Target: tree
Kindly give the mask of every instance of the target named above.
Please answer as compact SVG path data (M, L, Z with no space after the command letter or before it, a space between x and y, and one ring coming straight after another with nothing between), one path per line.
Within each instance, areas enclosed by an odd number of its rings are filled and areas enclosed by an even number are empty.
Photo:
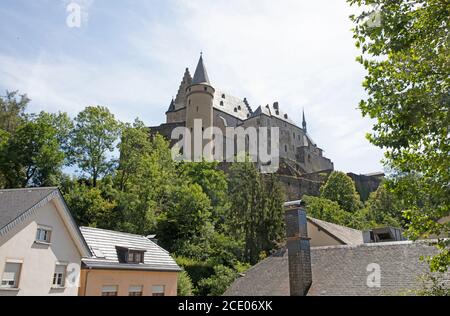
M386 185L382 183L375 192L371 193L368 200L366 204L368 209L370 218L375 222L381 224L389 226L401 227L401 224L403 220L402 212L403 210L401 202L395 194L389 190Z
M11 188L33 186L52 186L58 184L61 171L66 155L65 155L63 142L67 136L72 124L66 113L52 114L42 112L38 115L31 115L19 125L15 127L15 133L10 135L8 141L3 143L0 152L0 172L3 176L6 187Z
M100 182L97 187L91 187L85 184L82 180L75 179L66 184L63 191L65 200L76 221L79 226L84 226L95 227L105 229L116 229L117 221L120 220L119 215L115 210L116 204L112 195L109 191L111 188L111 182L105 181L105 183Z
M238 274L233 269L222 265L214 266L214 275L206 279L202 279L199 283L199 289L198 291L200 296L221 296L227 289L236 278Z
M192 296L193 294L193 285L191 280L189 276L186 271L181 271L183 272L178 273L177 292L177 296Z
M96 187L98 179L109 172L113 165L112 159L108 158L107 154L112 152L116 141L119 135L120 125L106 107L97 106L95 107L88 107L77 115L75 119L76 124L73 133L71 143L73 154L72 162L78 165L80 169L91 177L93 187Z
M230 210L227 217L227 223L230 235L236 239L244 241L244 252L242 260L253 264L257 263L260 259L261 254L265 255L277 245L275 244L281 240L284 232L283 228L284 222L282 207L283 197L279 184L274 176L270 176L265 181L253 163L249 162L236 163L231 167L229 179Z
M224 216L229 207L228 198L228 184L226 175L222 170L218 169L218 162L210 162L202 161L204 162L192 163L182 163L180 167L181 171L188 180L201 186L202 190L210 199L212 208L212 216L215 226L218 230L223 231L223 224Z
M343 172L334 171L330 175L326 183L322 186L320 190L321 192L320 197L328 199L337 202L343 210L350 212L356 212L361 206L361 202L358 194L355 188L353 180Z
M329 200L325 198L309 196L303 196L303 200L306 204L308 216L325 221L333 223L340 225L356 228L358 228L351 224L352 220L352 214L343 210L337 202Z
M158 219L158 224L157 231L160 237L159 241L164 248L179 255L186 256L190 256L189 250L191 244L202 244L213 229L211 222L211 202L198 184L183 184L178 187L174 187Z
M373 131L368 137L371 142L385 150L386 164L401 175L401 180L393 179L392 184L394 190L404 195L407 209L406 216L408 220L408 236L414 240L424 235L449 236L450 226L442 223L440 219L450 214L450 161L449 157L450 147L449 129L450 125L449 97L450 79L449 44L449 24L450 8L447 1L439 0L396 1L380 0L347 0L351 5L366 6L377 5L377 9L371 9L351 18L355 25L354 32L357 47L361 48L362 54L358 59L368 72L363 84L368 96L359 105L363 115L376 120ZM437 243L441 253L430 260L432 270L447 270L450 263L449 241L441 240ZM419 187L425 198L418 204L408 191L415 191ZM413 176L417 182L408 184L403 182L404 176ZM379 15L378 23L373 23L374 13Z
M5 96L0 96L0 129L8 133L14 133L18 126L22 123L26 116L25 114L25 110L31 100L24 94L22 95L18 95L18 91L11 92L7 91Z
M173 189L185 181L184 177L177 172L177 165L172 159L169 144L161 135L150 136L148 130L138 119L133 126L126 125L123 131L121 141L119 145L120 153L119 165L114 178L116 186L120 192L118 198L118 209L123 215L122 229L136 234L148 234L156 231L157 218L163 211Z

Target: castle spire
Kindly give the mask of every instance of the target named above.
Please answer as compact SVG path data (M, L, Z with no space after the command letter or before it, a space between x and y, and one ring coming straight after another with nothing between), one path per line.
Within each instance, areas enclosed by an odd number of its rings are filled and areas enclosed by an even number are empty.
M208 75L205 67L203 61L203 53L201 53L200 57L194 76L192 83L193 84L198 84L205 83L209 85L210 85L210 83Z
M303 129L305 132L306 134L307 132L307 123L306 121L304 109L303 110L303 120L302 125Z

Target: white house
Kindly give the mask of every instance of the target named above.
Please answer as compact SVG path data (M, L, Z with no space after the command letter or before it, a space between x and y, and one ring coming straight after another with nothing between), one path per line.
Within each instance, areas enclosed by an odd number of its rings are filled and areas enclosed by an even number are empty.
M58 188L31 188L26 189L0 190L0 296L42 296L53 295L74 296L78 295L80 274L81 258L91 256L90 250L70 213Z

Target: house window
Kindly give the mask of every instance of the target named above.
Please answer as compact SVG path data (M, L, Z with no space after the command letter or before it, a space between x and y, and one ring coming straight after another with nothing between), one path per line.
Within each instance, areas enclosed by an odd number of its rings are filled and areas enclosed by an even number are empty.
M143 286L137 286L133 285L129 287L129 296L143 296Z
M22 264L20 263L13 263L7 262L5 266L5 270L4 270L0 287L5 288L18 288L18 286L20 274Z
M50 243L51 231L51 229L42 227L38 227L36 234L36 242L46 243Z
M163 285L156 285L152 287L152 296L165 296L165 286Z
M67 269L66 265L56 265L55 270L53 277L53 287L61 288L65 286L65 282L66 270Z
M130 263L143 263L144 259L144 254L142 251L138 251L130 250L128 252L128 258L127 262Z
M102 296L117 296L118 294L118 286L116 285L107 285L102 287Z

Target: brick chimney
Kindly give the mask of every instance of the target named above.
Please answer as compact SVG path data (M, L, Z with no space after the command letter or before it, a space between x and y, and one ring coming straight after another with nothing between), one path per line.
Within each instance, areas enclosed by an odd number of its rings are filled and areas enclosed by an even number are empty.
M306 296L312 284L312 271L311 264L310 241L310 237L308 239L306 210L304 208L304 203L299 201L285 203L285 216L287 239L289 270L290 296Z

